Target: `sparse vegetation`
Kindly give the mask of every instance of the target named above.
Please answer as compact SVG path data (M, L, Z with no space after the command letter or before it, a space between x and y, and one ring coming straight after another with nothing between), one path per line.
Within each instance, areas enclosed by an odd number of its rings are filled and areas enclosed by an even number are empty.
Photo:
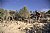
M30 13L34 13L31 10L29 14L29 10L27 9L27 7L23 7L22 9L20 9L20 11L13 11L13 10L9 10L9 11L8 10L0 9L0 19L2 19L2 21L3 23L1 23L1 21L0 21L0 33L30 33L31 31L32 33L34 32L34 33L47 33L48 32L49 33L50 32L50 24L49 24L50 22L47 22L46 18L45 20L40 20L40 22L38 22L35 17L35 20L33 18L34 18L34 16L36 16L36 15L32 14L33 15L33 17L31 15ZM50 14L50 10L45 13L45 14ZM30 18L31 16L32 18ZM13 21L12 19L14 19ZM1 18L1 17L3 17ZM44 15L43 15L44 16ZM42 18L42 17L41 17ZM3 19L2 18L3 18ZM5 19L5 20L4 20ZM11 20L10 19L11 19ZM34 20L34 21L33 20ZM31 22L31 23L30 22ZM34 23L33 23L34 22Z

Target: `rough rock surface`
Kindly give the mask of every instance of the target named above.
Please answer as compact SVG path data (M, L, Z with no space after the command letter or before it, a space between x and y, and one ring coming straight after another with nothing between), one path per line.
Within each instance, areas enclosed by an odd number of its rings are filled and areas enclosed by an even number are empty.
M0 33L3 33L1 32L6 33L25 33L27 32L23 29L27 28L30 29L30 27L35 27L42 28L42 26L45 26L43 25L48 23L37 23L37 22L32 24L28 23L26 23L19 21L12 21L10 22L6 22L8 23L3 22L5 23L0 23Z

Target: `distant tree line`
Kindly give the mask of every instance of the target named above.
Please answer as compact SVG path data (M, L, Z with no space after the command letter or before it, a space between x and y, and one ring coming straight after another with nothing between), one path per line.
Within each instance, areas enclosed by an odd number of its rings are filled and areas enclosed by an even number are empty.
M16 18L14 19L22 17L23 18L30 18L30 13L34 13L33 12L28 10L26 6L23 7L23 8L18 11L16 10L17 11L9 10L10 12L8 13L13 16L14 14ZM8 10L5 10L0 8L0 17L2 17L6 14L7 17L7 12ZM46 13L50 14L50 10L49 9Z

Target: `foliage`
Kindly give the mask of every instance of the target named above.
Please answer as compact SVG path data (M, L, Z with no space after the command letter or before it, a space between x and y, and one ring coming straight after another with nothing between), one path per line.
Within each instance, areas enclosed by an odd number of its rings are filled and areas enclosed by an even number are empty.
M4 13L3 15L4 12L4 9L0 9L0 17L3 17Z
M29 12L32 13L32 11Z
M46 13L50 14L50 10L49 9Z
M15 15L16 17L20 17L20 16L19 12L16 11Z
M15 13L15 11L9 10L10 12L9 13L12 17Z
M29 13L27 9L27 7L22 7L24 8L20 9L19 13L21 17L28 18L29 17Z

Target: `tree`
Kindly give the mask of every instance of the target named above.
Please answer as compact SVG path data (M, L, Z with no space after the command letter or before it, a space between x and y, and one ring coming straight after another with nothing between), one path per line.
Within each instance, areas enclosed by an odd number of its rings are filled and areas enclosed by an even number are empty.
M9 13L12 17L15 13L15 11L9 10L10 12Z
M50 14L50 10L49 9L46 13Z
M28 8L24 6L22 9L20 9L19 13L21 17L28 18L30 14L29 13L27 9Z
M0 17L3 17L4 13L4 9L0 9Z
M29 12L32 13L32 11Z

